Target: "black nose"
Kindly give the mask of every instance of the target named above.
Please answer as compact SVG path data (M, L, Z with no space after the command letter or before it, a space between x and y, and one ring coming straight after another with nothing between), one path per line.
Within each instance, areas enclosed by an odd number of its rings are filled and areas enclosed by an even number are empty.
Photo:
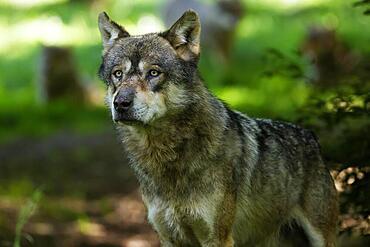
M126 110L132 105L132 101L128 101L122 100L124 101L119 100L115 100L113 104L114 104L114 109L119 112L125 111Z
M123 112L127 110L132 106L135 93L135 91L136 90L128 88L130 89L121 89L117 95L116 96L113 102L114 108L117 112Z

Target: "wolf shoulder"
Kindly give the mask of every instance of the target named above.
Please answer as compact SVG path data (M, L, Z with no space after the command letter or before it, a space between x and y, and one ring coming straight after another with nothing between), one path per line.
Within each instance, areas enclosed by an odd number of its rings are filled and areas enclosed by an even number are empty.
M230 124L240 138L241 139L245 139L247 144L252 142L254 147L253 146L254 152L257 152L260 159L267 155L269 159L279 158L280 159L288 159L291 161L307 162L312 160L316 161L321 160L321 148L317 138L313 131L306 129L294 124L286 122L267 119L249 117L239 112L228 109L229 121L234 122Z

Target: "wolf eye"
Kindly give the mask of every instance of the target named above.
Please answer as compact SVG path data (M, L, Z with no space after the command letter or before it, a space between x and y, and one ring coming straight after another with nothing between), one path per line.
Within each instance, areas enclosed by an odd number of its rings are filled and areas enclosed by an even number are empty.
M120 70L117 70L113 73L114 77L119 78L121 78L123 74L124 73Z
M155 77L159 76L160 72L156 70L153 69L149 71L149 76L151 77Z

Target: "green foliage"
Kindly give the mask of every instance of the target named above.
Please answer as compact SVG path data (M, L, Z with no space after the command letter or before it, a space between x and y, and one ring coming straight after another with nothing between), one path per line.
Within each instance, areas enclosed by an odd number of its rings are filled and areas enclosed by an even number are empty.
M354 219L360 219L356 223L341 230L364 234L368 234L368 222L367 218L370 212L370 152L369 154L370 146L370 83L369 72L358 70L349 76L339 79L334 86L322 88L315 88L314 93L303 107L298 120L301 124L314 130L319 137L324 157L332 169L336 170L335 175L336 181L341 186L340 203L342 214L350 215ZM366 65L368 60L367 56L364 60Z
M352 47L361 52L369 52L365 25L359 10L339 1L326 1L283 8L281 3L266 1L245 1L247 12L237 29L234 50L229 64L225 64L204 47L200 65L202 74L208 86L224 100L236 108L253 116L270 117L285 119L296 119L295 112L301 107L310 91L310 87L303 83L309 67L306 60L297 54L307 28L312 25L320 25L337 28L339 35ZM55 25L61 28L55 35L60 35L59 44L72 46L81 77L98 87L102 87L96 75L100 60L101 45L96 23L97 13L103 9L109 12L113 18L127 27L131 33L137 32L133 26L144 15L160 16L161 2L145 1L109 1L97 7L84 1L57 1L57 2L25 8L9 4L0 4L0 12L5 19L0 19L0 26L6 27L9 32L8 37L0 48L1 59L0 64L0 122L3 127L0 133L0 139L8 140L15 136L34 135L42 135L58 130L61 126L80 125L77 129L84 128L83 124L99 122L98 117L105 117L99 113L90 113L97 117L78 116L77 112L83 114L83 110L70 105L45 107L36 105L36 85L40 54L40 40L27 39L28 36L17 30L26 30L26 24L42 20L46 23L44 28ZM70 113L75 121L67 118ZM65 121L59 121L65 115Z
M36 189L33 193L31 197L27 203L22 207L18 217L15 233L16 233L14 242L13 247L21 247L21 244L22 230L24 226L32 215L36 209L38 204L41 199L42 195L42 191L40 189Z
M370 156L368 150L370 150L370 140L366 137L370 136L369 102L369 93L354 94L350 93L345 95L335 94L335 91L330 93L333 95L326 98L318 98L319 95L316 90L316 95L305 106L301 115L300 121L314 130L319 134L324 153L328 160L332 162L340 162L344 164L343 168L353 165L360 166L369 166Z
M79 106L63 101L50 104L46 106L33 103L25 104L13 103L15 104L7 108L0 108L0 124L3 128L0 128L0 141L4 142L12 140L18 137L37 137L47 135L57 131L60 132L64 130L71 130L76 132L85 133L104 128L110 120L105 108L101 107ZM10 102L5 103L10 105Z

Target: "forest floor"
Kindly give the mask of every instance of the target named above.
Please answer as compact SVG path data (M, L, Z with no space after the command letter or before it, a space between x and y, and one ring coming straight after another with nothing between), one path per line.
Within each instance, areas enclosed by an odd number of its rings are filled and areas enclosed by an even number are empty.
M160 246L156 235L146 221L145 210L138 191L138 184L129 166L121 145L111 126L94 134L80 134L66 131L40 138L22 138L0 146L0 159L1 163L0 186L0 246L13 246L16 226L21 209L32 196L35 190L42 189L42 198L37 204L37 209L25 225L22 234L22 246L59 247L65 246L94 247L112 246L139 247ZM340 246L369 246L369 238L348 238L341 236Z
M11 246L14 238L16 224L20 210L27 200L37 188L41 188L43 195L34 214L25 226L23 232L23 246L126 246L130 247L141 246L158 246L158 240L155 234L146 222L145 210L139 195L137 183L129 167L122 148L112 129L97 134L81 136L75 133L62 132L49 137L36 140L26 139L18 140L0 147L1 172L0 177L0 246Z

